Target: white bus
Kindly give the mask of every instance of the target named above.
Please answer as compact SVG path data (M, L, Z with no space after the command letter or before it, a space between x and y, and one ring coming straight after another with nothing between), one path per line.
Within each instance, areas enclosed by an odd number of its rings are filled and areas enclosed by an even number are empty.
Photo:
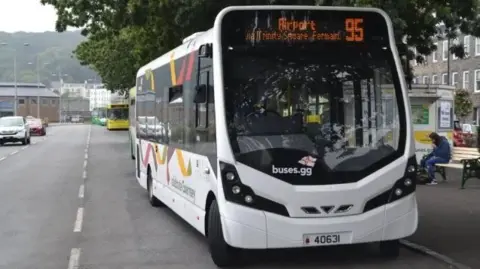
M378 242L381 253L389 257L399 256L399 240L416 232L418 220L415 179L416 165L408 95L389 17L379 9L306 6L243 6L226 8L217 15L213 29L187 37L181 45L138 70L136 121L145 122L151 117L159 128L143 128L137 131L137 180L148 192L151 206L167 206L206 237L214 263L221 267L237 263L239 249L291 248Z

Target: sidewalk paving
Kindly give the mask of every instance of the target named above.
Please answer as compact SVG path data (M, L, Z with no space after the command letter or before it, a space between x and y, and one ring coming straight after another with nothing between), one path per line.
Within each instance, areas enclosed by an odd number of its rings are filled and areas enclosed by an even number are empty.
M465 190L460 189L460 179L461 175L459 170L451 169L447 171L447 181L443 182L441 176L437 175L438 185L431 186L419 185L417 189L417 196L419 207L419 226L416 233L407 240L422 245L432 250L449 257L457 262L468 266L472 268L480 268L480 180L473 178L467 181Z

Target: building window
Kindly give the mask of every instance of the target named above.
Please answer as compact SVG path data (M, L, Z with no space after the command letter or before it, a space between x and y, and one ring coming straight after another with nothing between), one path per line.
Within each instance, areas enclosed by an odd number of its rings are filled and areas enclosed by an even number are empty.
M55 105L56 104L56 100L55 99L51 99L51 105Z
M423 79L423 84L429 84L429 79L428 81L429 77L428 76L424 76Z
M454 39L453 42L454 45L459 45L459 41L458 37ZM452 59L455 60L459 59L458 58L455 54L454 52L452 55Z
M35 104L36 106L37 102L37 99L30 99L30 103L33 104Z
M436 48L432 53L432 62L434 63L438 61L437 59L438 43L439 42L435 42L434 44L436 47Z
M48 99L44 99L46 98L42 99L42 105L48 105Z
M464 43L463 41L464 46L465 58L469 56L470 54L470 37L471 36L468 35L464 36Z
M443 42L442 49L442 57L443 61L449 60L448 59L448 40L444 40Z
M469 89L469 71L464 71L463 74L463 81L462 88L465 89Z
M473 120L475 125L479 124L478 123L478 118L479 118L478 116L480 111L478 107L475 107L473 110L473 117L472 121Z
M18 99L18 104L25 104L25 100L23 99Z
M453 86L457 87L458 83L458 74L457 72L453 72L452 75L452 80L451 78L452 83L452 87Z
M447 74L445 73L443 74L442 75L442 83L443 85L447 85L448 84L447 81Z
M476 92L480 92L480 69L476 69L478 70L475 70L474 77L474 83L475 81L474 87L474 91Z
M432 78L432 84L438 84L438 75L433 75Z
M480 38L477 37L475 40L475 56L479 56L480 54Z

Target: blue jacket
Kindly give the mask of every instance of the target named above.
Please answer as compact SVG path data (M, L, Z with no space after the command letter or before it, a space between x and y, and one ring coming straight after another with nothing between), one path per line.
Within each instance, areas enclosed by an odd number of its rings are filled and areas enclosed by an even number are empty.
M441 136L443 137L440 137L440 142L438 146L437 145L429 155L428 153L428 158L432 157L433 156L441 158L446 160L450 160L451 156L451 149L450 145L445 137Z

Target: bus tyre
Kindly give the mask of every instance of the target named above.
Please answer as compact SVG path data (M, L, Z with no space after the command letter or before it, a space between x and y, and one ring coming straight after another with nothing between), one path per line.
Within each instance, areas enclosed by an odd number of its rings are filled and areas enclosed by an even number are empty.
M214 199L210 206L208 214L208 225L207 229L208 233L208 237L207 239L212 260L219 268L237 265L240 260L238 254L238 250L228 245L224 239L220 215L217 203Z
M159 207L163 205L163 203L154 196L153 191L153 179L151 175L151 171L152 170L148 169L147 176L147 188L149 200L149 203L154 207Z
M380 242L380 253L382 257L392 259L396 258L399 256L400 248L400 244L399 240L392 240L390 241L384 241Z

